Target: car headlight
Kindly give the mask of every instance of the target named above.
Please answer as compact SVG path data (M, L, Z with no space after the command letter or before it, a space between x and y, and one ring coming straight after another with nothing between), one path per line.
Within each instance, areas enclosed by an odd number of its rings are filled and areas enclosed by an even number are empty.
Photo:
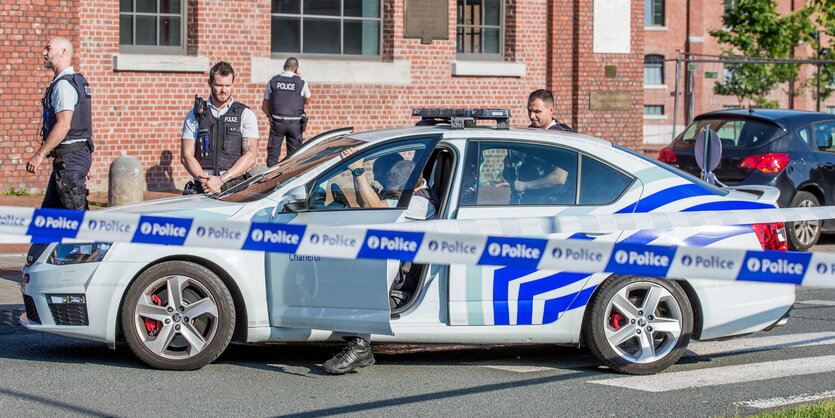
M74 264L81 263L98 262L102 260L113 243L95 242L96 243L78 243L70 244L60 243L56 245L47 260L47 263L58 265Z

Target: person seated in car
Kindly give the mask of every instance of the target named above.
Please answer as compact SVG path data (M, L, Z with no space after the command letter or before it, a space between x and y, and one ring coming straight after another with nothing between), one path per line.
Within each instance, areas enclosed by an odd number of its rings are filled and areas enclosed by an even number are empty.
M382 189L378 191L373 187L364 168L364 159L358 159L348 166L354 178L355 189L360 207L379 208L389 208L396 207L405 186L415 167L415 162L403 159L399 154L392 154L398 157L386 156L375 159L372 171L376 180L381 184ZM375 361L370 344L371 334L341 333L342 338L348 342L345 348L323 364L324 371L331 374L343 374L359 368L373 365ZM427 220L435 217L437 213L437 202L432 198L425 180L421 178L413 191L413 195L403 216L407 220ZM411 284L410 269L402 263L392 284L392 291L397 292ZM354 149L341 152L341 157L346 158L354 153Z
M558 196L555 189L559 186L565 184L568 179L568 172L552 163L536 155L529 153L512 150L508 150L508 154L504 160L503 178L511 185L510 204L558 204Z

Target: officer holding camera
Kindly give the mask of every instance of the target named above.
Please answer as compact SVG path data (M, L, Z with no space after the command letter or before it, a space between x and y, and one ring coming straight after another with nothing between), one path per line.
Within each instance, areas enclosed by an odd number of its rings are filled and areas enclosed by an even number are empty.
M278 163L281 151L281 145L286 135L287 141L287 156L300 147L303 141L303 133L307 123L307 118L304 112L304 105L308 103L311 94L306 81L302 79L298 70L299 64L297 58L291 57L285 61L283 72L273 77L267 84L262 105L262 110L270 120L270 136L268 145L267 166L271 167Z
M71 65L73 50L71 42L65 38L57 37L49 40L43 51L44 66L53 71L54 77L43 98L42 143L38 150L27 163L26 170L31 173L36 173L44 158L53 157L52 170L41 208L88 209L86 179L92 164L92 121L91 90L88 82L81 74L75 73Z
M255 164L258 133L257 119L254 113L244 104L234 101L231 94L236 73L228 62L220 61L211 68L208 82L211 92L211 98L207 101L195 96L195 105L187 115L183 126L181 152L181 162L195 180L186 185L184 194L203 193L215 193L226 190L248 178L247 171Z

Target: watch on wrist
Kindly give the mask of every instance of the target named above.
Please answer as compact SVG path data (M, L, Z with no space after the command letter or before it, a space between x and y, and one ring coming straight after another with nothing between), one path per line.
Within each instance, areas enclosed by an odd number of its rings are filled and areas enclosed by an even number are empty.
M365 170L363 167L352 169L351 172L354 177L358 177L364 174Z

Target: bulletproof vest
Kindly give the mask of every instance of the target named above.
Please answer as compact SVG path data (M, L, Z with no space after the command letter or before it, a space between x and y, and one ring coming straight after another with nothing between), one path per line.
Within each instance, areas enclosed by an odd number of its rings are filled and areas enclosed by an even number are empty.
M556 130L569 132L573 132L573 131L568 125L561 122L555 119L554 118L555 125L552 126L547 129L554 130Z
M247 106L234 101L227 112L218 118L214 117L210 109L206 109L198 119L198 137L195 143L195 156L203 169L211 169L217 172L228 170L242 156L242 115ZM203 139L208 134L208 144L209 149L208 156L202 157Z
M427 199L434 207L436 211L436 215L440 205L440 200L433 195L428 188L422 188L415 192L414 192L413 196L419 196Z
M301 92L305 82L298 76L289 77L278 75L270 80L271 91L270 98L270 106L272 115L283 116L297 117L302 115L304 111L304 97L302 97Z
M47 88L44 96L42 100L43 112L43 122L42 137L45 141L49 134L54 127L57 120L55 109L51 102L51 98L55 85L61 80L67 80L76 90L78 94L78 101L74 109L70 127L66 137L62 139L64 140L92 138L91 90L88 81L80 74L77 73L73 74L66 74L54 80Z

